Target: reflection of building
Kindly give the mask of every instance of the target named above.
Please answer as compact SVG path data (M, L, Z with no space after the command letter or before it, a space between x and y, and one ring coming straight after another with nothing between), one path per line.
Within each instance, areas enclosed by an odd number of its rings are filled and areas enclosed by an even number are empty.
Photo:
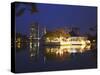
M31 58L35 57L34 58L36 59L37 55L39 50L38 51L39 41L39 27L37 23L32 23L30 29L30 39L29 37L30 41L30 45L29 43L30 47L30 52L29 50L30 53L30 60L33 60Z
M28 39L27 35L25 35L21 33L16 33L16 47L18 48L22 48L26 46L27 46Z
M63 55L65 53L80 53L84 52L88 50L90 50L91 45L70 45L68 46L53 46L55 47L51 46L52 47L47 46L45 47L46 53L53 53L57 55L60 54L58 55Z
M16 47L19 48L21 47L21 38L19 37L17 38L16 39Z
M30 48L29 52L30 62L36 61L35 62L37 61L38 51L38 46L34 46L34 44L30 43Z
M70 56L75 53L83 53L90 50L91 45L85 45L87 46L83 45L70 45L72 46L68 45L70 46L45 46L45 50L44 48L45 52L46 59L50 60L48 59L55 59L53 60L58 59L59 60L60 58L60 62L62 60L70 59Z

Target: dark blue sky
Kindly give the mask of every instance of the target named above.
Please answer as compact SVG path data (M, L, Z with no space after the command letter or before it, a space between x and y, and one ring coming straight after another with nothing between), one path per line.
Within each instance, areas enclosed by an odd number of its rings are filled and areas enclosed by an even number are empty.
M95 7L78 6L64 5L56 5L46 4L42 4L38 3L40 4L36 4L38 12L36 13L31 14L29 10L27 10L29 7L22 4L19 8L21 7L25 7L26 9L23 15L21 16L16 16L16 20L15 18L16 24L16 30L17 32L26 33L28 34L29 32L29 28L31 23L34 22L38 22L41 27L44 26L45 26L49 29L53 29L59 27L59 28L62 27L66 26L71 27L79 27L82 33L83 32L87 32L89 27L91 27L95 25L97 25L97 8Z

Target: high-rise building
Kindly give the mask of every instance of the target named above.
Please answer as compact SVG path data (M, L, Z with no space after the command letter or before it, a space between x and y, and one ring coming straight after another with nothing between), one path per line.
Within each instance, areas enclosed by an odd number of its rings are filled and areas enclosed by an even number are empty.
M34 39L39 38L39 28L38 23L32 23L30 29L30 38Z

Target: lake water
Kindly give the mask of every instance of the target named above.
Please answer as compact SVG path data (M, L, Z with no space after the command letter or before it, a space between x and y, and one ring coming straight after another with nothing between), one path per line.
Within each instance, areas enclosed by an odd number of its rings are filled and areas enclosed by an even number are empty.
M96 68L97 66L97 53L96 46L87 45L87 46L82 45L78 45L64 46L37 46L33 44L31 45L30 45L23 47L17 47L16 50L16 56L15 54L16 58L15 61L16 61L15 65L16 72L28 72L43 71L61 70L66 70L81 69Z

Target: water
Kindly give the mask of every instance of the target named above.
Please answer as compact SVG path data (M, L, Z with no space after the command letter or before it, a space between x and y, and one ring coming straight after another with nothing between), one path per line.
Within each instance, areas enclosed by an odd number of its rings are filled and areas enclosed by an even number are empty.
M29 45L21 48L16 48L16 60L15 58L16 62L16 72L27 72L42 71L60 70L66 70L79 69L92 68L96 68L97 66L96 53L97 55L96 50L96 48L95 48L90 45L84 46L85 45L80 45L64 46L38 46L34 44L30 44L32 45L30 47Z

